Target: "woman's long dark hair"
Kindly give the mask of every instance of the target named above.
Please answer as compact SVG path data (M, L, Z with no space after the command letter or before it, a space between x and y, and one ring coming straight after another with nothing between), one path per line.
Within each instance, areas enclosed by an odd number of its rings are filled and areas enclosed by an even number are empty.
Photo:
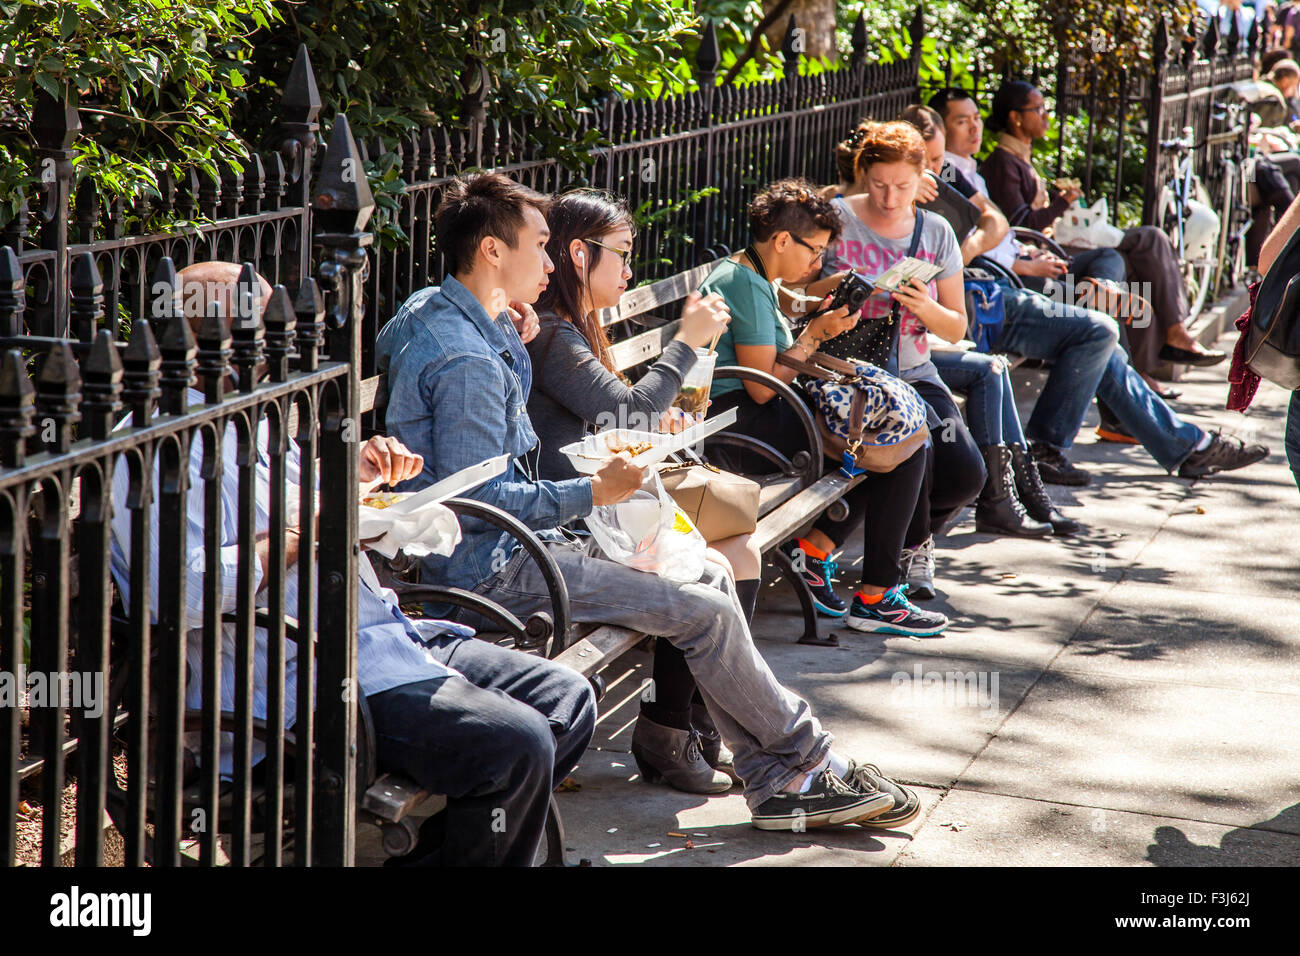
M603 190L583 188L567 192L552 201L547 214L550 235L546 250L554 265L554 271L536 305L538 312L551 311L575 325L582 333L592 351L606 368L613 371L610 343L593 310L589 308L589 297L583 283L583 273L589 275L607 252L601 247L585 242L586 257L585 270L579 271L572 259L569 246L574 239L599 239L624 225L635 230L631 214L623 201Z

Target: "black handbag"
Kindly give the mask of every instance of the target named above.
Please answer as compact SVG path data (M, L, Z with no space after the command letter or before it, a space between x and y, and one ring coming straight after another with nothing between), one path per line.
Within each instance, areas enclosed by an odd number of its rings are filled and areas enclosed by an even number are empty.
M1300 230L1296 230L1264 277L1257 292L1250 321L1244 333L1246 362L1255 373L1289 390L1300 389Z

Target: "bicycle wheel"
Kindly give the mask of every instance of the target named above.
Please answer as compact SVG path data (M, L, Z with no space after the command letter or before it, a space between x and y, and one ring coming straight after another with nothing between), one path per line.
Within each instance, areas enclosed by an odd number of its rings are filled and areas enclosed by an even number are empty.
M1184 234L1186 219L1181 213L1174 191L1169 185L1161 189L1158 207L1157 221L1162 229L1169 237L1174 248L1180 254L1180 270L1188 300L1189 308L1187 319L1189 323L1197 317L1203 309L1214 280L1216 270L1213 258L1190 258L1185 255L1185 238Z

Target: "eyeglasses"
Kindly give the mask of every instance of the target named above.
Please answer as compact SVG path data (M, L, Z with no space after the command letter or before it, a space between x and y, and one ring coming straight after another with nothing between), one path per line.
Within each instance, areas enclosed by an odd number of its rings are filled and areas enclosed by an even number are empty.
M633 250L631 248L624 250L610 246L593 239L584 239L583 241L599 247L613 253L620 258L623 269L628 267Z
M1025 107L1012 110L1013 111L1025 113L1036 113L1040 115L1046 115L1049 111L1047 105L1044 103L1034 108Z
M799 237L791 233L791 238L797 243L813 253L812 260L822 259L825 254L827 248L824 246L819 249L811 245Z

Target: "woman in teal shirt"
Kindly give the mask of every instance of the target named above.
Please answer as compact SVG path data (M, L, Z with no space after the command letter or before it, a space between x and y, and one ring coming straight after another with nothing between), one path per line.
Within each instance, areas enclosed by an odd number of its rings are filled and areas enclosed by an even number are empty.
M796 336L778 303L774 282L797 284L817 275L827 247L839 235L840 223L832 206L817 195L817 188L804 180L788 179L765 188L748 208L753 244L716 267L700 290L721 293L731 312L732 322L718 344L719 366L730 362L766 373L790 384L797 373L776 361L778 353L804 360L827 342L855 328L858 318L843 307L810 320ZM787 553L802 552L803 575L820 613L845 619L850 628L877 633L932 636L947 628L946 616L914 607L900 584L900 560L926 476L927 456L924 447L888 474L871 474L847 493L848 517L837 522L823 513L807 536L786 544ZM715 379L711 392L714 414L732 407L738 411L735 430L760 440L788 458L804 446L804 433L797 410L773 390L757 382ZM834 592L835 554L860 521L864 526L863 576L851 608ZM754 473L772 469L759 454L724 452L729 468ZM810 285L810 290L822 295L839 277Z

